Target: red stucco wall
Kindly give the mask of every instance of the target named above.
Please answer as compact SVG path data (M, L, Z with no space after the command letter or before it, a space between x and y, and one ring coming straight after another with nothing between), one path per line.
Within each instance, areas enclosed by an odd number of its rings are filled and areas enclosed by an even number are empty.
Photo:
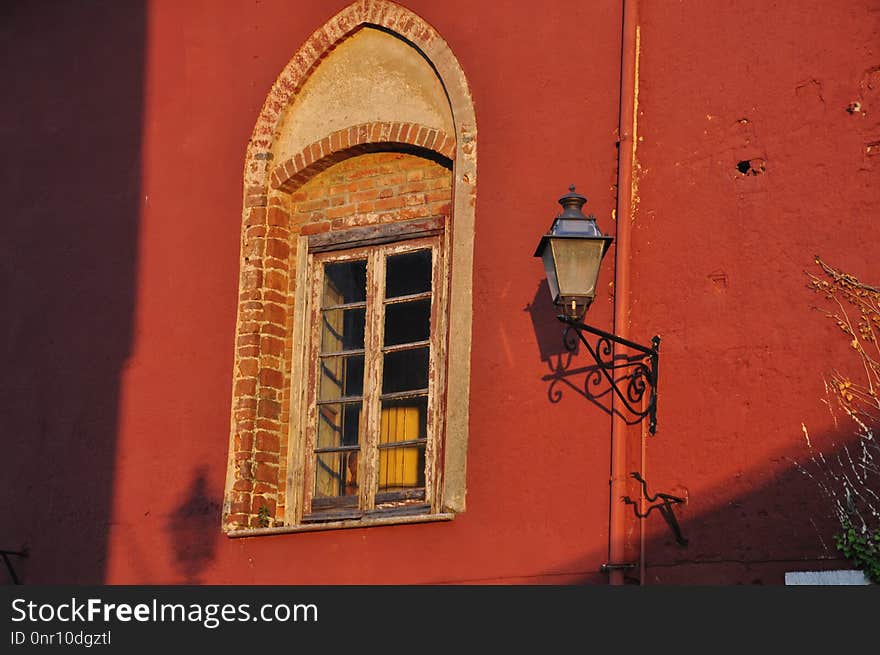
M793 468L792 459L804 462L807 452L801 426L806 425L814 443L832 450L853 439L852 423L832 424L822 379L834 368L860 374L847 337L823 314L832 307L807 288L807 272L819 274L814 255L873 284L880 278L873 218L878 210L878 162L866 155L866 145L880 134L878 91L866 91L867 70L880 64L880 16L875 2L825 3L806 0L769 6L761 3L643 3L640 103L640 213L634 232L634 333L663 335L662 390L658 438L649 445L647 479L663 487L686 487L691 499L683 515L690 543L686 552L659 544L648 552L651 582L708 581L781 582L781 571L825 568L824 558L836 557L826 516L829 504L817 496L815 484ZM742 175L736 167L738 161L765 159L763 175ZM859 98L867 114L850 114L845 109ZM696 563L671 569L667 566L682 558Z
M205 582L288 583L602 580L607 508L607 419L596 414L576 436L548 428L546 386L527 307L542 275L531 254L538 237L556 213L555 198L569 183L600 179L592 209L607 218L613 205L619 12L614 2L587 11L574 2L548 17L538 9L427 3L408 5L444 35L469 79L478 119L478 197L474 287L475 315L467 512L450 523L367 529L230 540L220 534L218 518L226 456L243 149L269 86L299 45L345 3L299 6L294 17L287 2L233 5L226 12L209 11L206 3L156 3L148 7L145 106L143 204L140 221L140 259L133 359L121 378L121 414L107 580L170 583L190 578ZM605 27L585 42L574 18ZM561 409L582 416L584 407L572 397ZM528 39L516 35L544 20L546 24ZM572 43L573 50L547 47L554 38ZM558 89L572 86L566 80L580 81L563 101ZM534 180L524 195L522 180Z
M493 3L405 1L446 39L468 78L477 116L478 151L473 340L467 510L452 522L234 539L221 535L220 511L227 457L244 149L270 85L302 42L346 3L281 1L210 3L193 1L107 7L94 18L78 12L47 27L24 2L3 29L33 75L12 74L24 100L3 105L4 125L22 155L19 176L7 183L14 210L4 222L12 313L4 342L11 361L2 378L11 474L4 477L4 548L31 548L20 569L30 582L182 583L605 583L600 567L607 559L610 418L570 389L552 403L545 354L559 335L533 248L557 211L556 198L575 182L605 232L614 231L621 12L618 2ZM657 490L689 496L678 515L690 545L681 550L656 513L647 522L648 582L781 583L783 571L836 565L824 505L787 460L802 454L802 421L816 435L834 436L823 398L822 373L847 356L847 343L817 311L805 277L815 254L866 279L880 280L869 220L878 203L876 162L865 154L865 142L880 139L874 114L880 103L860 81L877 59L880 16L874 4L695 2L642 4L639 112L639 202L634 227L632 337L662 336L659 431L648 443L646 479ZM613 249L606 261L589 323L611 329ZM110 74L77 20L118 39ZM742 176L735 164L756 157L766 161L763 175ZM639 464L639 430L632 430L629 471ZM637 560L638 523L629 521L628 552ZM862 93L867 116L844 111Z

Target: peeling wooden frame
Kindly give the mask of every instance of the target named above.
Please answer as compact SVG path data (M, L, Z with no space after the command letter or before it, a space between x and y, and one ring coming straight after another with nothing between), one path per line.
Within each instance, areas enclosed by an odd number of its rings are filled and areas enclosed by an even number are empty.
M292 417L288 485L287 531L336 528L451 519L449 512L442 512L443 410L445 353L447 340L447 278L445 217L422 219L303 237L299 241L297 310L294 323L294 343L304 344L294 352L301 357L292 369L302 371L292 390ZM366 321L364 334L365 368L359 432L358 491L356 501L329 502L314 498L320 371L323 277L326 263L367 260ZM430 339L406 344L409 348L429 346L425 452L424 488L379 493L379 447L382 399L390 394L382 394L384 354L397 348L383 346L386 305L416 298L431 298L430 317ZM420 251L432 251L431 292L412 297L385 299L385 269L388 256Z
M439 234L443 231L444 217L440 216L434 216L385 224L353 228L347 230L328 232L312 235L308 239L308 250L310 254L343 249L350 249L374 245L378 245Z

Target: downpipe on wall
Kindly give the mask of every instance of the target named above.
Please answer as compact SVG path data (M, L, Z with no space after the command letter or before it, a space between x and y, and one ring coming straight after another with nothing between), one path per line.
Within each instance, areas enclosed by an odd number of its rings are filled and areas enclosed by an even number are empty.
M618 167L617 185L614 311L614 334L629 339L631 235L634 187L633 176L637 138L638 66L639 46L638 0L623 0L623 7L620 87ZM626 448L627 426L619 401L615 398L612 406L609 529L609 584L621 586L624 582L624 570L615 566L623 563L625 555L626 506L621 500L626 494L627 479L626 468Z

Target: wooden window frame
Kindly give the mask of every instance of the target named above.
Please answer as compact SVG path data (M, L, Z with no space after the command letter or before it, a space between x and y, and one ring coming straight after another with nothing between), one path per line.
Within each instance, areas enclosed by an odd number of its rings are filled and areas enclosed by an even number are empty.
M290 531L339 528L452 519L453 515L442 511L445 378L445 361L448 336L448 235L445 229L445 218L441 216L331 232L300 238L300 246L304 255L298 277L303 283L301 326L299 333L302 337L300 387L298 407L295 393L291 416L301 416L298 426L291 425L292 474L288 488ZM426 249L432 250L430 327L426 427L424 486L424 498L388 498L377 508L382 379L384 357L376 355L387 351L383 341L385 307L390 304L385 297L386 262L389 256ZM324 265L331 263L367 259L365 349L365 373L359 442L357 506L315 509L312 504L315 481L319 371Z

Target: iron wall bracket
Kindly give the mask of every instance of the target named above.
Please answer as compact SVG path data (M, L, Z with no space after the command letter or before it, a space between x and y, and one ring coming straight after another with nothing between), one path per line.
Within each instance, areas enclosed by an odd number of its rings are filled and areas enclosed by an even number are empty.
M652 435L656 433L657 391L660 336L652 337L650 348L588 325L562 314L556 317L567 326L564 335L564 343L567 350L574 353L579 342L583 344L592 357L601 373L607 380L616 396L627 410L639 420L648 417L648 430ZM626 375L622 378L628 380L625 390L620 389L614 373L625 369ZM637 354L616 354L612 343L617 344L636 352ZM592 345L585 336L585 332L598 337ZM648 401L644 408L639 407L646 393L648 393ZM571 337L573 331L577 338Z

